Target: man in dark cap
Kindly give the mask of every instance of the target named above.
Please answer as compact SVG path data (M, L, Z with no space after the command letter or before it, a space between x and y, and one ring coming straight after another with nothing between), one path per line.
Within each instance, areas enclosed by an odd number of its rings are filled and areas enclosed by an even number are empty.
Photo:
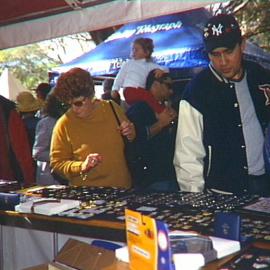
M51 88L50 84L43 82L39 84L35 90L36 94L36 96L40 104L40 108L37 112L35 116L35 117L40 118L44 117L45 116L44 111L44 107L46 98L49 93L50 93L51 89Z
M187 86L180 104L179 113L179 120L174 161L177 177L181 190L194 192L198 192L208 189L237 193L243 193L270 194L270 180L265 171L265 166L263 158L263 151L264 131L269 119L269 93L270 73L255 63L243 60L243 54L245 43L242 37L240 28L235 18L231 15L221 14L213 17L206 23L203 34L204 44L210 60L209 66L194 78Z
M47 96L51 90L51 88L50 84L46 83L42 82L44 83L40 83L35 90L36 92L37 98L44 102Z
M174 150L175 132L173 132L174 127L170 125L176 116L176 112L172 109L168 108L159 114L157 115L149 105L145 102L137 102L127 110L127 116L135 124L137 137L135 142L137 154L140 158L140 162L138 162L135 169L131 167L135 172L139 172L140 175L135 175L135 188L145 191L174 191L178 190L178 184L176 180L175 170L172 163ZM155 74L155 70L152 70L147 77L146 88L158 102L163 103L171 97L172 93L172 80L167 72L157 78Z

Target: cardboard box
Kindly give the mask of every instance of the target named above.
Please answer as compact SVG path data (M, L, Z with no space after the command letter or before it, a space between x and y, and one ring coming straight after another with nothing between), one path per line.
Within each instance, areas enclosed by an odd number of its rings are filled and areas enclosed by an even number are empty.
M112 251L97 247L88 244L74 239L69 239L65 244L56 257L55 256L54 262L49 263L46 268L38 268L32 267L23 270L46 270L44 269L53 270L69 270L73 269L80 270L129 270L128 264L118 261L115 256L115 253Z
M102 269L112 264L116 261L114 252L101 248L89 245L89 244L79 241L73 239L69 239L55 258L55 262L71 267L73 267L76 269L87 270Z

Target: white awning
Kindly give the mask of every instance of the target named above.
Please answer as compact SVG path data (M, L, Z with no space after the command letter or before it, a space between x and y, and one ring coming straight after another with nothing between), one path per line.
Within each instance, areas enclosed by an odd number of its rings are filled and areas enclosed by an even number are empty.
M0 13L0 49L9 48L67 35L81 32L97 30L117 25L121 25L127 23L144 19L198 8L220 1L194 0L173 0L169 1L157 0L113 0L115 1L91 1L104 3L88 6L78 6L73 10L66 12L59 13L55 16L55 10L47 11L43 14L42 12L36 13L29 20L29 16L17 18L19 22L15 24L16 18L12 18L12 24L9 17L6 22L1 18L5 15ZM0 0L0 5L8 5L12 6L9 2L14 4L13 1ZM92 2L88 0L65 0L65 2L82 2ZM28 0L24 3L30 7L32 2L38 0ZM7 8L5 7L5 12L8 12ZM54 1L49 1L49 3Z

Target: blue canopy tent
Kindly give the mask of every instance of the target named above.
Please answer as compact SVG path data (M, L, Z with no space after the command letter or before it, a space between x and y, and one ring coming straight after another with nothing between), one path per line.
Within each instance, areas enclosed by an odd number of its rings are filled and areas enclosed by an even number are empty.
M130 51L133 40L140 37L148 37L154 40L155 47L153 55L154 61L161 65L165 65L171 69L187 69L204 66L208 63L207 58L202 49L203 47L201 34L204 23L209 17L209 13L203 9L196 10L158 17L125 25L94 49L70 62L54 69L52 72L58 74L66 71L75 66L83 68L89 71L94 77L103 76L111 76L116 75L120 68L121 64L129 59Z
M133 40L140 37L148 37L154 40L155 47L153 55L154 61L169 68L171 73L174 78L190 78L203 67L208 64L208 58L203 49L202 32L204 26L206 22L211 15L204 8L153 18L138 22L131 23L121 28L93 50L83 55L68 63L54 69L51 73L52 84L54 82L54 78L58 78L59 74L68 70L73 67L80 67L89 71L94 77L115 76L121 67L121 64L129 59L130 51ZM246 52L246 57L267 65L270 69L270 55L257 46L248 42Z

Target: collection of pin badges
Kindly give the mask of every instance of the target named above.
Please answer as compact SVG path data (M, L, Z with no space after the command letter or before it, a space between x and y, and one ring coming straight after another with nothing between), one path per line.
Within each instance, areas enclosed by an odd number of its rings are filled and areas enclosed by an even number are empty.
M270 249L266 249L260 248L252 245L250 246L239 253L228 262L227 262L219 268L217 269L222 270L239 270L243 269L246 270L253 270L260 269L269 270L270 268Z
M255 215L246 214L242 211L245 206L258 201L259 197L255 195L247 195L239 196L214 193L188 193L184 192L166 193L153 193L149 194L137 193L135 191L116 188L100 187L81 187L70 186L59 189L49 188L45 188L33 193L43 197L63 199L76 199L82 202L80 208L70 210L59 214L61 216L83 219L94 219L116 221L123 222L125 218L124 214L125 208L136 210L155 218L166 222L171 230L194 230L203 234L213 235L213 224L215 213L221 212L241 212L242 217L241 236L243 241L252 240L261 240L270 241L270 220L269 215L263 216L259 218Z
M98 200L105 200L107 201L115 199L121 198L127 195L130 191L125 189L109 187L99 187L79 186L81 187L75 186L61 186L58 188L52 188L48 187L42 188L32 192L33 195L50 198L66 199L70 199L79 200L83 202L93 201Z

